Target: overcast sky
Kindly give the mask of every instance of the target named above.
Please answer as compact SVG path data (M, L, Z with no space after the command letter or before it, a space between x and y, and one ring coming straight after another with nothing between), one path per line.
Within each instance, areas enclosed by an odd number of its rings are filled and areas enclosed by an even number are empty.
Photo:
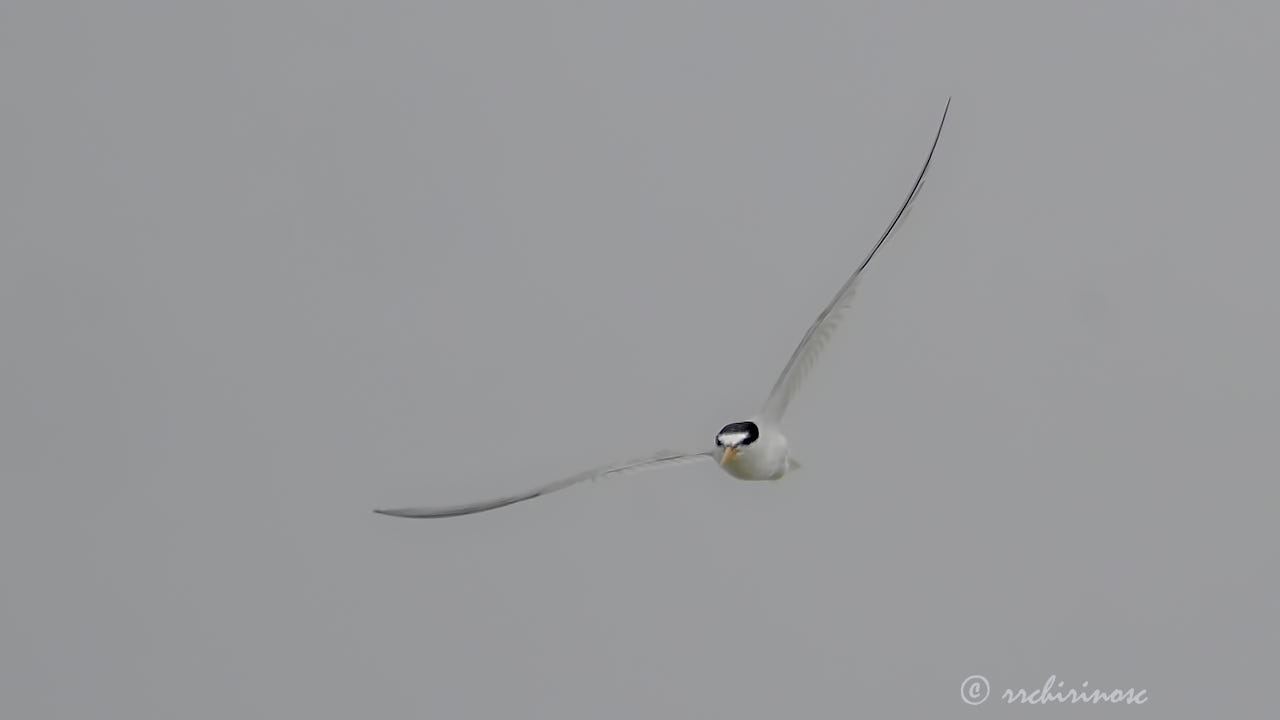
M0 5L0 707L4 718L454 718L1259 717L1274 711L1280 430L1280 244L1275 225L1280 10L1266 2L878 3L8 2ZM753 414L807 326L867 251L909 188L949 95L955 97L927 185L908 222L870 268L847 319L788 411L786 429L803 468L777 483L739 483L708 463L604 481L486 514L435 522L382 517L371 508L481 499L659 448L708 446L719 427ZM1147 689L1143 707L1008 707L1002 689L1040 688L1052 674L1069 687ZM986 675L993 697L976 710L961 701L962 680Z

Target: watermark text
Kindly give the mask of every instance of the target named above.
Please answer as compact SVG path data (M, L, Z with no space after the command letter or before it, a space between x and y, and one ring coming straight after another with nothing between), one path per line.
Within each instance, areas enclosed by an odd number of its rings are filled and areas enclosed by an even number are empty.
M1049 704L1113 704L1142 705L1148 701L1147 690L1136 688L1117 688L1090 686L1089 680L1070 686L1055 675L1050 675L1043 685L1033 689L1019 688L1005 688L998 697L1008 704L1044 705ZM980 705L987 701L991 693L991 687L987 678L981 675L970 675L961 685L961 698L968 705Z

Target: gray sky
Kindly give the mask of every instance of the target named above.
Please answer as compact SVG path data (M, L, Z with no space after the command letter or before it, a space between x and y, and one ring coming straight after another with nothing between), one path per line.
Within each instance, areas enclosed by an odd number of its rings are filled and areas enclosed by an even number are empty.
M0 6L0 199L0 713L9 718L488 717L1159 717L1262 716L1274 708L1279 397L1277 182L1277 10L1265 3L488 3L10 3ZM588 485L485 515L431 523L375 516L371 508L479 499L662 447L696 447L755 410L807 325L868 249L911 184L948 94L955 98L928 184L908 223L870 269L848 318L789 410L786 429L804 468L778 484L737 482L707 464ZM1038 688L1053 674L1070 686L1147 688L1144 707L1009 707L995 697L1004 688ZM972 710L959 697L962 680L986 675L994 697Z

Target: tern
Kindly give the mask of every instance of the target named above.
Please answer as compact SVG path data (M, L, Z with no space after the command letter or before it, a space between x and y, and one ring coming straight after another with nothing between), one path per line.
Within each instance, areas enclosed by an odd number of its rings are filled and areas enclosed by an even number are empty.
M857 282L878 251L901 225L920 192L939 141L950 103L949 97L930 150L906 198L874 246L807 330L778 377L760 411L750 419L725 425L716 435L714 448L701 451L663 451L644 457L597 467L518 494L453 506L415 507L374 510L379 514L411 518L435 518L461 516L496 509L549 494L583 482L650 468L663 467L706 459L714 460L730 475L738 479L756 481L777 480L801 465L792 455L788 442L781 429L781 420L789 403L839 323L842 313L851 303Z

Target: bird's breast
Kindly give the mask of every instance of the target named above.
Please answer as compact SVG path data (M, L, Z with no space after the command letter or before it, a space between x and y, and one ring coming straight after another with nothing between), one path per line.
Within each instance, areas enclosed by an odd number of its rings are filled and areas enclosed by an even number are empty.
M741 448L726 460L721 453L721 467L733 477L744 480L775 480L781 478L788 470L787 457L788 451L785 439L779 435L771 434L762 436L757 442Z

